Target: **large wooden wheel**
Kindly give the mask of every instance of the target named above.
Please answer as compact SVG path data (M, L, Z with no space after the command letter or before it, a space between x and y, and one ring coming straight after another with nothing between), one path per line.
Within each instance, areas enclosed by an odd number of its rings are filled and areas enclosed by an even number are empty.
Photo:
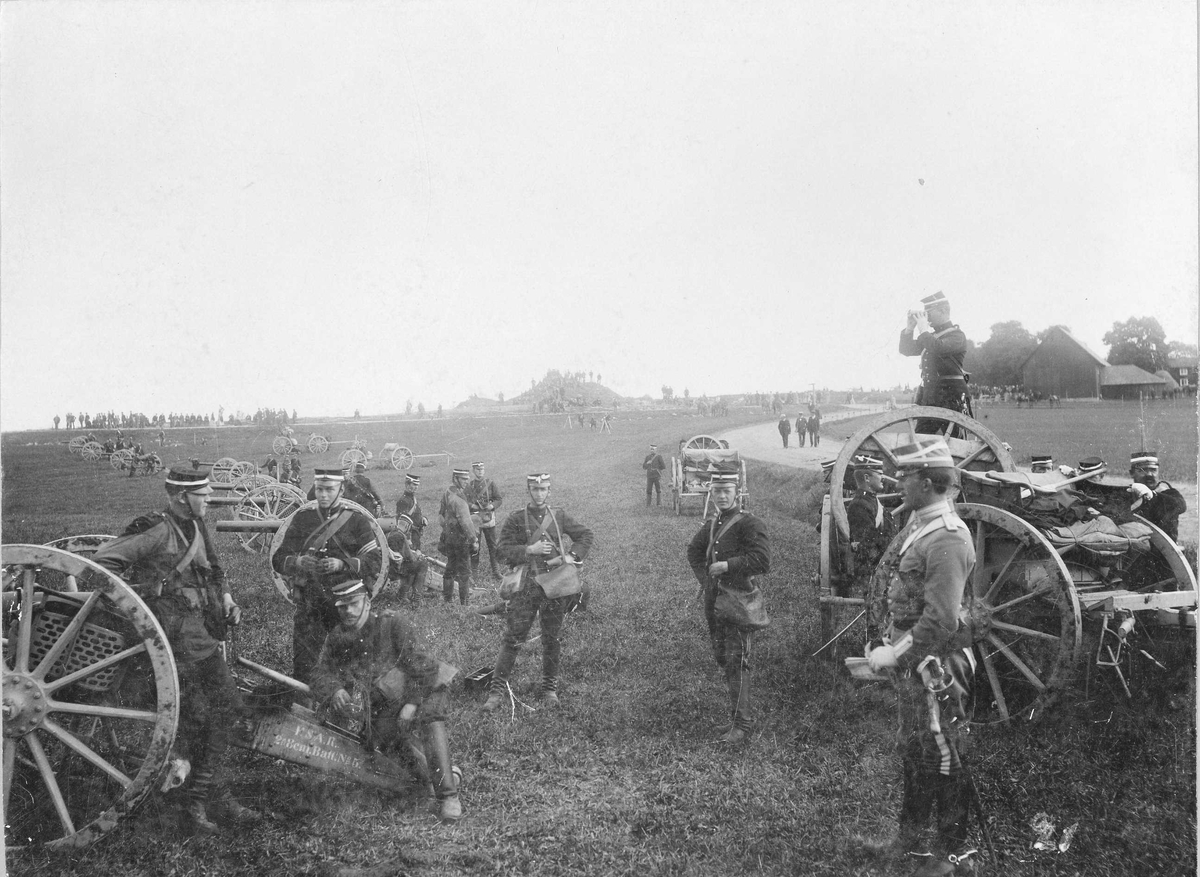
M134 457L133 451L129 449L119 449L111 454L109 458L110 465L114 470L121 471L127 470L130 465L133 465Z
M1082 649L1081 607L1071 573L1057 552L1036 528L1009 512L990 506L965 503L957 505L958 514L970 528L976 553L976 563L964 599L966 618L978 663L975 678L975 721L985 723L1034 720L1052 706L1069 684L1077 668ZM904 537L903 531L892 541L871 578L867 609L868 623L885 628L886 593Z
M313 433L309 438L307 442L307 448L310 453L319 454L326 452L329 447L329 440L324 436Z
M853 480L847 481L851 461L858 454L868 454L883 461L885 481L894 480L896 472L895 448L912 443L917 421L937 421L944 425L945 439L958 468L973 471L1013 471L1015 467L1009 451L996 435L976 420L952 410L926 406L914 406L895 412L888 412L870 421L846 441L838 455L830 478L833 520L842 538L849 539L849 524L845 501L854 491ZM928 434L916 434L921 438L933 437Z
M64 537L45 543L45 547L58 549L89 558L96 553L102 545L114 539L113 535L99 534L83 534ZM68 590L78 590L73 584Z
M368 458L366 453L362 449L356 448L352 448L343 452L340 458L341 465L344 470L350 470L357 464L361 464L365 470Z
M718 439L712 436L704 434L691 437L683 446L683 449L721 449L727 447Z
M252 473L240 477L235 481L229 491L235 496L246 497L258 488L279 483L269 475L258 473Z
M406 447L401 446L393 450L390 458L393 468L399 470L406 470L412 468L414 461L414 455L412 451Z
M288 454L295 443L291 437L284 435L276 435L272 442L272 450L274 454L281 456Z
M103 455L103 447L99 442L93 441L85 442L80 452L83 459L91 462L95 462L101 459Z
M242 461L235 464L230 471L231 478L229 482L233 483L256 474L257 468L253 463L246 461Z
M86 436L76 436L69 440L68 446L70 453L79 455L87 441Z
M53 847L82 847L110 830L152 790L167 763L179 721L179 690L175 663L164 632L145 604L124 581L79 555L45 546L7 545L2 547L4 631L3 710L3 804L6 846L42 844ZM79 583L78 592L61 591L54 583L67 580Z
M374 598L380 592L388 581L389 562L386 535L378 521L371 512L358 504L342 498L341 505L363 515L369 523L384 557L378 574L373 581L364 581ZM294 511L275 533L271 541L269 552L272 563L272 576L276 588L288 603L292 603L290 586L283 576L274 570L273 559L283 543L288 530L295 519ZM317 508L317 500L310 500L303 503L296 511Z
M238 461L231 457L222 457L215 462L211 469L210 476L211 480L220 483L233 483L236 479L234 472L235 467L239 465Z
M242 520L285 520L305 503L305 494L298 488L289 484L274 482L255 487L245 495L235 508L235 518ZM251 533L238 532L237 538L242 547L252 553L263 554L270 550L273 534L269 532Z

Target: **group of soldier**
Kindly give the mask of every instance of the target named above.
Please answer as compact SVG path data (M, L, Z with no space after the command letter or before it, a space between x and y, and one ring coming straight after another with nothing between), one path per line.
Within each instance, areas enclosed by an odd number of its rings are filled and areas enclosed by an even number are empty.
M807 416L802 412L798 414L795 423L795 431L797 438L797 447L805 447L806 436L811 442L811 446L815 447L820 444L821 412L819 408L813 407ZM792 432L792 425L786 413L782 413L777 425L784 449L789 447L789 438Z

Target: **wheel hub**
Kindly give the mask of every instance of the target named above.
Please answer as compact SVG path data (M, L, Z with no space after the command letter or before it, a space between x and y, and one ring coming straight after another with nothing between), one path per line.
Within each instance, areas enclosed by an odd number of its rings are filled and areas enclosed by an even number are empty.
M992 610L990 606L980 599L972 599L968 608L968 619L967 623L972 632L973 641L977 642L987 636L991 629L992 623Z
M24 736L39 727L49 711L49 700L41 684L29 675L7 672L3 675L3 736L12 738Z

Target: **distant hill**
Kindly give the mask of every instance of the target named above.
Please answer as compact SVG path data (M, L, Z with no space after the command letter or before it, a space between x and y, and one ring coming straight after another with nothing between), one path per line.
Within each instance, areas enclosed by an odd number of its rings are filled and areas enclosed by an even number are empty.
M550 370L540 381L534 382L530 389L506 401L512 404L535 405L539 402L551 403L561 401L569 405L608 407L618 406L626 402L625 398L598 381L588 380L588 374L576 372L565 374L556 370Z

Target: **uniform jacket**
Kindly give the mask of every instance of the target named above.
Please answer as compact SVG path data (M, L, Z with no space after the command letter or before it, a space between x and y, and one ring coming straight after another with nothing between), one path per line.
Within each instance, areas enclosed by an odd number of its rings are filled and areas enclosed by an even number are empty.
M659 480L661 471L665 470L666 466L661 454L654 452L647 454L642 466L646 472L648 480L655 481Z
M343 508L339 502L326 513L317 507L296 512L279 549L272 558L272 565L276 571L295 580L303 593L316 602L325 603L329 601L328 590L338 583L360 578L369 585L378 575L385 560L371 524L365 516L357 512L350 512L350 518L325 544L322 556L343 560L343 569L331 574L310 576L302 572L298 562L307 549L308 538L327 520L341 514Z
M786 418L781 418L778 422L777 428L780 434L784 436L791 434L792 429L790 421Z
M412 520L413 540L415 544L419 544L420 536L428 522L424 515L415 495L406 492L396 501L396 516L406 515Z
M468 484L465 493L471 513L480 514L484 525L488 522L488 515L486 507L490 501L494 509L499 507L502 503L502 496L498 488L493 480L486 477L482 479L472 479ZM494 510L491 514L492 527L495 525L495 515Z
M438 674L438 661L424 650L412 626L395 612L372 610L362 628L356 630L340 624L330 632L322 648L312 682L313 691L319 700L326 701L340 688L351 692L356 682L362 690L379 695L374 686L379 679L394 668L405 674L404 702L419 706L435 687Z
M1160 528L1174 541L1178 541L1178 521L1180 516L1186 509L1186 502L1181 493L1167 482L1159 481L1153 489L1154 496L1131 509L1134 513L1143 517Z
M855 553L856 566L860 564L874 566L882 555L894 534L894 530L891 516L883 508L874 494L869 491L857 490L846 506L849 526L850 542L859 544L859 548ZM870 569L856 570L861 573L869 573Z
M920 355L922 384L932 391L944 380L961 379L964 375L963 363L967 347L966 336L956 324L948 322L932 328L933 332L925 332L913 339L911 329L904 329L900 335L899 352L906 356Z
M949 501L942 501L913 512L904 530L905 544L889 586L888 603L892 623L891 642L897 648L899 667L910 670L928 655L944 656L962 645L953 641L958 630L965 588L976 559L971 533Z
M369 478L361 474L347 475L343 483L343 497L348 500L362 506L377 517L383 513L383 502ZM316 499L314 483L308 490L307 499L311 501Z
M709 577L707 569L711 562L726 561L729 565L729 571L718 579L728 590L749 592L752 588L751 576L765 575L770 569L770 554L768 533L764 522L749 512L740 512L736 506L719 514L714 528L711 521L705 521L687 547L687 560L698 581L707 589L715 591L718 580ZM740 514L740 518L722 535L721 530L731 517ZM713 536L717 539L713 544L710 561L710 540Z
M529 503L524 509L511 513L502 526L498 544L499 554L513 567L528 564L532 574L536 575L547 570L545 562L559 555L559 534L570 538L562 542L568 552L580 560L585 558L593 543L594 536L591 530L579 523L562 509L538 508ZM525 548L532 543L532 535L537 532L547 513L553 513L553 522L548 525L546 533L554 546L554 553L536 558L526 557Z
M476 527L471 518L470 507L462 489L452 485L443 495L439 511L443 534L451 544L469 545L474 543L478 537Z

